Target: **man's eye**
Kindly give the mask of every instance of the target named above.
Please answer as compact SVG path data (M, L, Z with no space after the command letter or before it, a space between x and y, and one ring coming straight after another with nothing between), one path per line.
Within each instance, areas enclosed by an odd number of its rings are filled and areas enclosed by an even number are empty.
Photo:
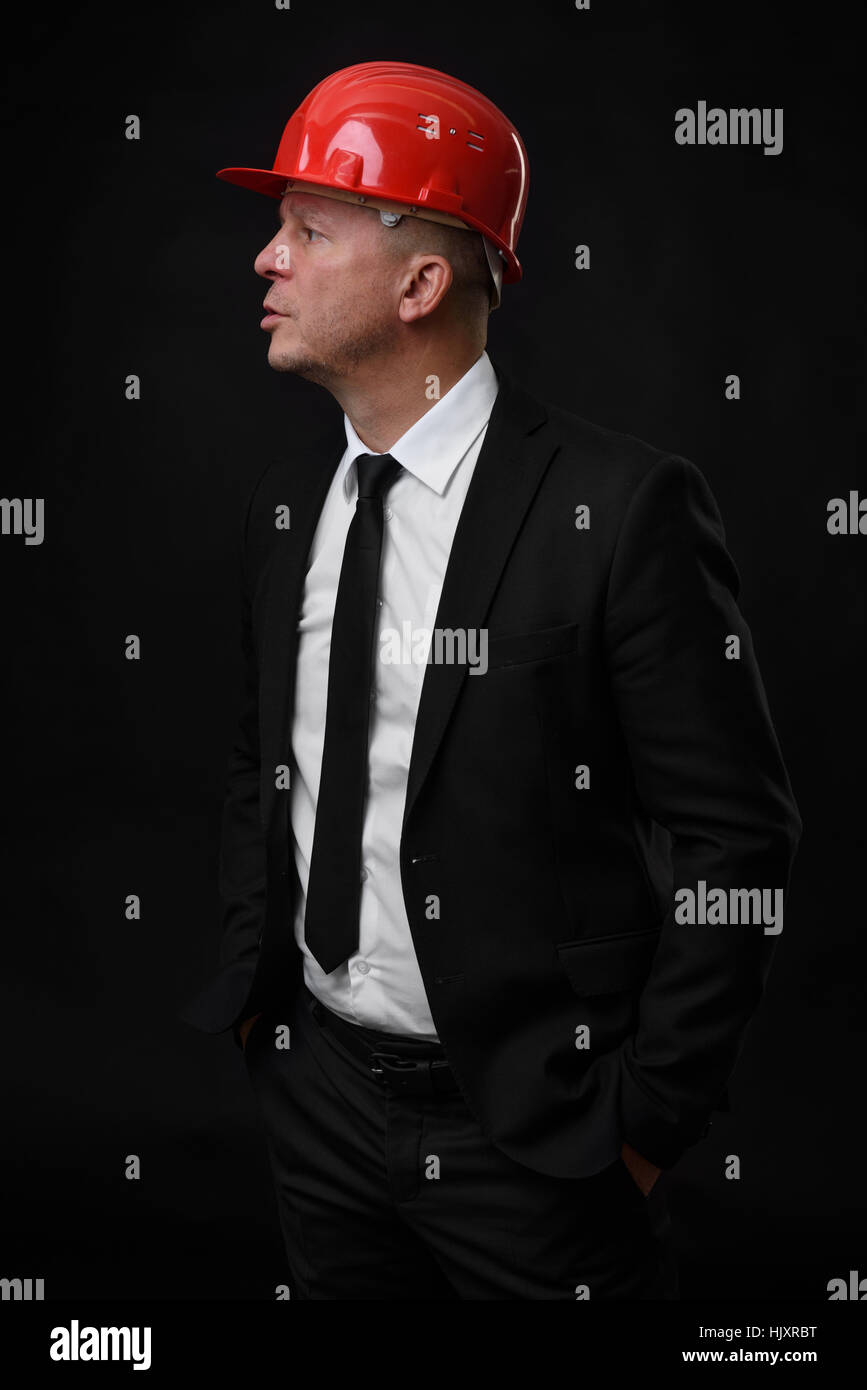
M322 234L312 228L306 226L301 229L305 232L309 232L313 235L320 235Z

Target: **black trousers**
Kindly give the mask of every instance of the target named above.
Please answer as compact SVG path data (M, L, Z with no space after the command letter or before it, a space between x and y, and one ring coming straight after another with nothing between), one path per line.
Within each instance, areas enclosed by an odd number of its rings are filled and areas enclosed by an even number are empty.
M679 1296L663 1173L645 1198L621 1159L590 1178L556 1179L514 1162L491 1143L461 1095L400 1096L384 1090L366 1066L324 1025L328 1016L303 984L287 1006L264 1014L251 1028L243 1055L263 1119L289 1270L288 1284L291 1298L356 1300L553 1299L675 1299ZM438 1044L420 1042L405 1050L427 1056L446 1055ZM394 1038L365 1029L356 1031L388 1052ZM288 1027L288 1049L274 1046L279 1026Z

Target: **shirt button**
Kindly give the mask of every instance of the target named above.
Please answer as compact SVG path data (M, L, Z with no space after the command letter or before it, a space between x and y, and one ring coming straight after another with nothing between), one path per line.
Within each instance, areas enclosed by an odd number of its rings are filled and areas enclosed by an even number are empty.
M368 963L363 960L358 962L356 968L358 973L364 975L368 973L370 968Z
M392 509L390 507L386 507L384 514L385 520L390 520L393 515Z
M366 880L368 876L368 872L366 868L362 868L360 875L362 881Z

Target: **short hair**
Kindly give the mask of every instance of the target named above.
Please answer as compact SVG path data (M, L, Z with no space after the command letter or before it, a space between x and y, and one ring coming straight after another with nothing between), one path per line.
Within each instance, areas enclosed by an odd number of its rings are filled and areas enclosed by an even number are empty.
M482 234L474 229L466 229L405 214L396 225L389 227L381 224L382 236L395 257L423 252L442 255L450 264L454 276L447 297L467 316L484 311L486 317L491 311L494 284L487 258Z

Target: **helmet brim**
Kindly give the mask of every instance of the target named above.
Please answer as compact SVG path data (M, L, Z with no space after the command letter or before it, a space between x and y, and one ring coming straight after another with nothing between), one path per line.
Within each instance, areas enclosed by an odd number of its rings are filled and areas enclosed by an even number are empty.
M217 172L217 177L227 182L280 199L287 180L292 175L278 173L273 170L239 168L223 168Z

